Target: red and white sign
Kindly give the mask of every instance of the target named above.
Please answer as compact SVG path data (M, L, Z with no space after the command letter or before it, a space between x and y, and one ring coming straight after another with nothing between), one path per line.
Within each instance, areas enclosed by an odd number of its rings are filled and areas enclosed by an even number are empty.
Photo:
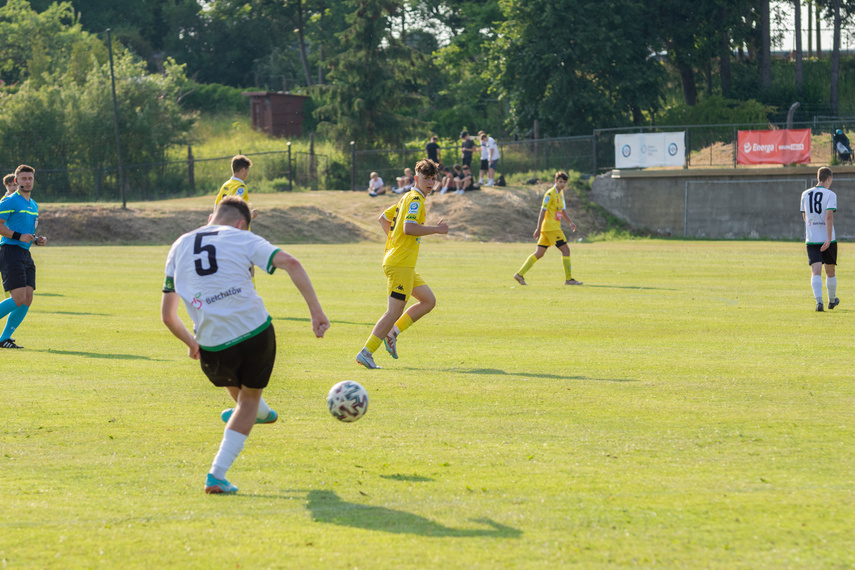
M809 163L811 154L811 129L782 129L780 130L745 131L738 131L738 144L737 163L743 165Z

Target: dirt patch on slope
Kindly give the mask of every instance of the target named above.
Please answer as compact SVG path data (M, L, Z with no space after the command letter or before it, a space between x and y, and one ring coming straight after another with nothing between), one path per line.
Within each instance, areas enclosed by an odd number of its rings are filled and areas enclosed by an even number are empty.
M52 245L131 245L168 245L182 234L205 224L211 211L212 198L203 197L151 203L135 203L124 209L114 204L40 204L39 233L48 236ZM350 243L364 241L381 241L384 237L376 218L400 197L389 195L371 198L365 192L329 192L258 194L252 196L253 205L261 215L253 222L252 230L274 243ZM550 185L544 184L529 188L486 188L460 196L452 194L430 196L427 201L427 224L434 224L442 217L450 226L449 239L506 242L529 242L536 225L542 197ZM580 230L567 238L576 239L607 230L608 221L603 212L587 203L583 196L586 190L565 190L569 214Z

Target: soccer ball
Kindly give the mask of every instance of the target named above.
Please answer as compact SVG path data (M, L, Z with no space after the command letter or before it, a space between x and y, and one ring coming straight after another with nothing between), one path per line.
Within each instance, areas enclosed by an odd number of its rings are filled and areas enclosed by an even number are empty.
M327 402L330 413L339 420L345 422L353 422L358 420L366 413L368 406L368 395L365 389L358 383L354 381L343 381L336 384L331 388L327 397Z

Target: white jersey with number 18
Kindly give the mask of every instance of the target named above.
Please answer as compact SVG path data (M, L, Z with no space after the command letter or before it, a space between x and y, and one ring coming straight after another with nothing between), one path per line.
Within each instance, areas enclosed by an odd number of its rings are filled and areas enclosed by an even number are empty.
M255 290L249 269L254 264L272 274L275 270L273 258L279 249L254 233L229 226L205 226L181 236L171 247L165 267L166 276L163 291L177 293L183 301L194 324L196 340L202 348L212 351L222 350L253 336L264 330L271 321L261 298Z
M826 215L827 210L836 211L837 207L837 198L835 193L829 189L821 186L816 186L805 191L801 197L800 211L804 213L805 221L806 244L824 244L827 238ZM832 225L831 242L836 241L835 231Z

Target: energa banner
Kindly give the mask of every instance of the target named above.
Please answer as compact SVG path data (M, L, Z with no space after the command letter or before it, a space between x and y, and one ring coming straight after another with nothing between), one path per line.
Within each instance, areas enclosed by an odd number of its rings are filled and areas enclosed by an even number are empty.
M623 134L615 135L615 162L616 168L636 168L666 166L683 167L685 162L685 132L671 132L667 133Z
M811 155L811 129L781 129L779 130L744 131L738 131L738 144L737 163L741 165L809 163Z

